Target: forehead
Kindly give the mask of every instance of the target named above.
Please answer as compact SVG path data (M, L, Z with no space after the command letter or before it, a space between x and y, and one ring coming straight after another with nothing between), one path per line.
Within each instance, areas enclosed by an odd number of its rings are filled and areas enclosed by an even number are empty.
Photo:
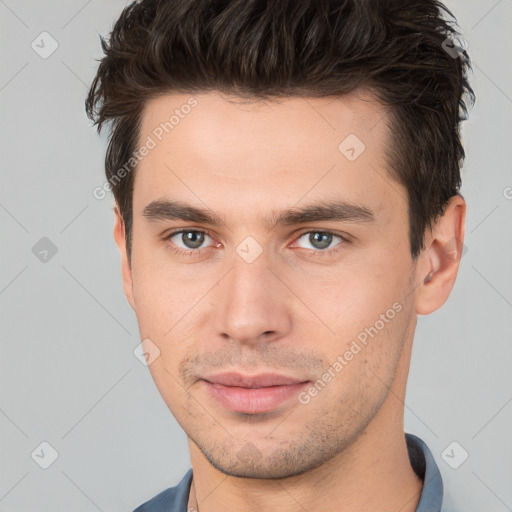
M194 137L187 141L187 147L207 156L210 152L217 153L217 148L232 148L234 153L237 147L259 151L263 149L260 144L264 142L274 147L278 135L279 145L311 147L318 143L319 149L337 146L344 135L355 134L368 145L382 143L387 134L385 129L385 109L369 92L361 90L349 95L322 98L296 97L277 98L270 100L244 99L233 95L229 96L216 92L198 94L170 93L147 101L142 112L141 141L149 134L158 141L172 143L167 136L172 133L177 142L193 133Z
M264 102L222 95L218 92L197 94L171 93L148 101L144 107L138 146L152 146L137 166L134 190L134 210L141 210L151 200L170 196L184 198L199 206L220 204L235 211L249 212L268 202L285 207L295 204L303 198L334 197L360 203L370 199L374 211L381 209L390 199L390 178L381 178L386 174L385 153L388 139L385 108L368 93L363 92L341 97L313 98L291 97ZM231 196L232 204L226 204L226 195Z

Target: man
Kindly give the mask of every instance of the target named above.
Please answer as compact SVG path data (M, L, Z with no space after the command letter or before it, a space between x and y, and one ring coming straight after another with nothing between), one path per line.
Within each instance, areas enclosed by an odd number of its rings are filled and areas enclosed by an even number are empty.
M86 102L87 113L100 128L109 121L112 129L106 160L106 190L112 190L116 201L114 237L121 254L124 292L137 317L148 368L165 402L187 435L192 466L181 482L138 507L135 511L317 511L324 510L413 512L444 511L442 480L430 450L418 437L403 432L404 397L417 315L433 313L447 300L457 275L464 235L465 203L459 192L463 152L458 127L475 95L467 82L469 59L456 42L457 32L442 15L453 15L438 2L279 0L274 1L144 0L125 7L112 32Z

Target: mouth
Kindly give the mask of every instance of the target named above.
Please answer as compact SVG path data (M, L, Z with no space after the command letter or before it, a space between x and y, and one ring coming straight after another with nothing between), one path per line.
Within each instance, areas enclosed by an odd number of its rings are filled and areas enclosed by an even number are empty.
M243 375L238 373L223 373L203 377L203 381L209 394L223 407L236 412L251 414L268 413L287 403L311 382L278 374Z

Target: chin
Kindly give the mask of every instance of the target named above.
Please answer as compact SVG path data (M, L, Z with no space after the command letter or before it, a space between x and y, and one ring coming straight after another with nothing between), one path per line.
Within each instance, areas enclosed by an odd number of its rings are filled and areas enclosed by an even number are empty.
M253 443L248 443L239 450L237 454L233 454L233 458L217 457L203 451L203 454L214 468L226 475L240 478L263 479L283 479L300 475L320 466L330 459L333 455L319 454L321 456L314 458L301 456L300 451L292 449L275 451L270 456L264 456L258 448Z

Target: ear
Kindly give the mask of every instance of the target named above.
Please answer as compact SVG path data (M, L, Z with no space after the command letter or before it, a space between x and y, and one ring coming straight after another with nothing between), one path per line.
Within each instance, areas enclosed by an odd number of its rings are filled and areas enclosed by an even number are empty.
M417 315L427 315L438 309L446 302L452 289L457 275L462 254L465 229L466 204L461 195L455 195L449 201L442 216L437 221L434 227L425 234L425 248L420 255L417 267L417 274L421 279L419 286L417 286L415 304Z
M115 242L120 252L121 260L121 266L123 285L125 295L130 306L134 309L133 286L132 273L129 261L127 255L125 233L125 227L124 222L117 205L114 207L115 215L114 236Z

